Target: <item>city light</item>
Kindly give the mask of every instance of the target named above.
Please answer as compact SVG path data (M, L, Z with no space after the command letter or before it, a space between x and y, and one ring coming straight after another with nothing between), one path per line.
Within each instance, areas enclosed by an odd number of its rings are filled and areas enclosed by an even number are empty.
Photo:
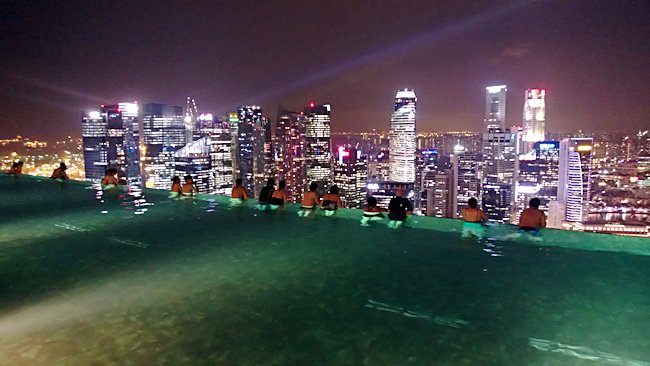
M101 115L100 112L96 111L92 111L88 113L88 116L92 119L99 119Z

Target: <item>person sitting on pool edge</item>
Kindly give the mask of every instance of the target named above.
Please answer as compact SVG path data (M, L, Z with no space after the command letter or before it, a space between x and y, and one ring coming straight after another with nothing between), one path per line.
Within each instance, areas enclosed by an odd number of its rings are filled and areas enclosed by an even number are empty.
M119 182L116 176L117 174L117 169L113 168L108 168L110 169L107 169L104 177L101 181L101 185L105 188L113 188L117 186Z
M308 216L313 212L314 208L321 204L320 199L317 193L318 183L312 182L309 186L308 190L304 192L301 204L301 208L298 212L298 216L304 217Z
M462 230L462 237L466 238L472 236L480 238L484 237L486 229L483 223L487 221L487 216L481 209L477 208L478 202L476 198L473 197L468 200L468 207L461 210L461 215L464 222Z
M541 203L539 198L535 197L529 201L529 208L524 209L520 215L519 226L519 232L525 232L530 233L534 235L538 234L540 228L546 228L546 217L543 211L539 210L540 203Z
M330 187L329 193L324 196L322 201L321 208L325 213L326 216L331 216L335 213L337 209L342 207L342 203L339 194L339 189L337 185L334 185Z
M186 175L184 178L185 182L181 187L181 194L183 198L188 198L193 196L197 193L197 189L194 185L193 179L191 175Z
M59 168L56 168L53 172L50 178L53 179L61 180L61 181L69 179L68 175L66 173L67 167L65 163L61 161Z
M392 198L389 204L388 210L389 212L388 216L389 220L388 225L391 228L398 228L402 226L406 220L408 214L412 214L413 208L409 200L403 197L403 189L395 189L395 197Z
M287 199L286 196L285 188L287 183L283 180L279 182L277 190L274 190L269 201L270 207L273 210L275 210L281 206L283 206Z
M175 175L172 179L172 184L170 192L169 198L179 198L181 195L181 181L179 177Z
M235 186L232 190L231 195L231 199L230 201L232 206L237 206L241 205L246 201L248 197L245 189L243 186L243 180L239 177L236 181Z
M258 200L258 209L262 211L269 209L269 201L272 196L275 189L275 181L273 178L269 178L265 186L261 189L260 194Z
M20 175L22 174L22 170L24 163L21 161L17 161L19 162L14 162L11 167L7 172L7 174L16 175Z
M383 212L386 212L387 210L377 206L377 199L371 196L367 198L367 206L363 210L363 215L361 221L361 226L370 226L369 222L376 221L381 221L384 217Z

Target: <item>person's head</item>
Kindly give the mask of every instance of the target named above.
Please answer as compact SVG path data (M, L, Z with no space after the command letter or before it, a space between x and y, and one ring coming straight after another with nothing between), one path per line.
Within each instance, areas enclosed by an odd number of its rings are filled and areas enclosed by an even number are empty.
M334 194L338 194L339 192L339 187L336 185L334 185L330 187L329 193Z
M117 169L113 168L110 168L106 170L106 175L109 176L115 176L117 173Z
M192 183L193 181L193 179L191 175L187 175L184 177L185 183Z
M399 188L395 190L395 196L398 197L402 197L404 193L403 190L404 189Z
M532 198L529 202L529 206L532 208L534 208L538 209L540 205L541 202L540 202L539 198L535 197L536 198Z
M273 187L275 186L275 182L274 178L269 178L267 181L267 182L266 186L269 187Z
M473 209L475 209L477 207L478 203L477 199L472 197L468 201L468 206Z
M278 189L281 190L285 188L286 186L286 182L283 180L279 182L279 184Z
M175 175L172 179L172 183L175 184L180 184L181 181L180 177L176 176Z
M312 182L309 186L309 191L316 191L318 187L318 184L316 182Z
M375 197L371 196L367 198L367 203L368 207L373 207L377 206L377 199Z
M63 162L61 162L59 168L64 171L68 168L67 167L65 163Z
M25 164L21 161L18 161L17 164L20 168L21 167Z
M236 181L235 185L238 187L242 186L243 182L244 181L240 178L237 178Z

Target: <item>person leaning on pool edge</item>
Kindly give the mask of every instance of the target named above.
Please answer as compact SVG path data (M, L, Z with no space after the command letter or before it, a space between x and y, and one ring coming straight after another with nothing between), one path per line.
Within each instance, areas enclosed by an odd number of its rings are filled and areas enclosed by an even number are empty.
M464 222L462 230L462 237L466 237L475 236L480 238L485 235L485 228L482 224L487 221L487 216L482 210L478 208L478 202L476 198L473 197L468 200L468 206L470 207L464 208L461 212L462 218Z
M546 217L543 211L539 210L540 203L541 203L539 198L535 197L529 201L529 208L524 209L520 215L519 226L519 230L521 231L533 233L538 233L540 228L546 228Z

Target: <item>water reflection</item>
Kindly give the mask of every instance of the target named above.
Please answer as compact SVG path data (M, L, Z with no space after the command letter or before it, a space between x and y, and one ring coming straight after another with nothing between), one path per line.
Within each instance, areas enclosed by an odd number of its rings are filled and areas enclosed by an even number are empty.
M135 215L142 215L148 211L148 207L155 204L147 201L141 186L137 185L119 186L112 185L104 186L98 183L93 183L92 188L95 192L95 198L101 206L101 214L109 214L109 208L115 204L119 203L119 205L114 205L123 209L133 211Z

